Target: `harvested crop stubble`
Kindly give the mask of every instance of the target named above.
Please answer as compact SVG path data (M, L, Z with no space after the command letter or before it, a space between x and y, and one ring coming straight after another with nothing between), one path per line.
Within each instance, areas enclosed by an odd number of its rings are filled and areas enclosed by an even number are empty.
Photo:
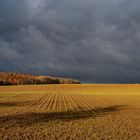
M4 140L11 139L9 140L26 139L49 139L53 140L58 139L63 140L70 139L83 140L87 139L88 140L92 139L99 140L103 139L112 140L140 140L140 93L140 85L44 85L42 86L26 86L0 87L0 139Z

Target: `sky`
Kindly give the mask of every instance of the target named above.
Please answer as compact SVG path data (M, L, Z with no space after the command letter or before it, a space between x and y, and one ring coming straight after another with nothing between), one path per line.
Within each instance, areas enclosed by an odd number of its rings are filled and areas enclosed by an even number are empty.
M0 0L0 71L11 71L23 73L30 73L40 75L48 75L74 78L86 83L140 83L140 0Z

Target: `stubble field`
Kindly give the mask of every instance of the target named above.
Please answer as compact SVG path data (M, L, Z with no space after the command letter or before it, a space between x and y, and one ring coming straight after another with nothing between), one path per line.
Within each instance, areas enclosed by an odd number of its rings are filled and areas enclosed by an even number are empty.
M0 87L0 140L26 140L30 139L35 140L77 140L140 140L140 85L137 84L133 85L113 85L105 84L107 85L91 84L83 84L79 85L51 85L17 86L12 86Z

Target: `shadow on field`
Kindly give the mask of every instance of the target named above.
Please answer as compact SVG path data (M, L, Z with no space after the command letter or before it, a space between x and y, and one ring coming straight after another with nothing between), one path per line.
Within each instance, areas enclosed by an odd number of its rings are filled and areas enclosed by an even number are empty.
M18 126L18 125L22 126L31 125L35 123L38 123L52 121L68 121L82 119L86 119L91 117L93 118L106 115L111 113L119 111L126 108L124 107L126 106L115 105L117 106L113 106L97 108L89 110L71 111L65 112L61 112L43 113L32 113L20 114L8 116L4 116L0 117L0 126L5 125L5 124L9 126L10 127ZM14 122L14 126L13 124Z
M9 102L0 102L0 107L14 107L23 106L24 104L31 103L31 101L24 101L14 102L16 101L11 102L7 101Z

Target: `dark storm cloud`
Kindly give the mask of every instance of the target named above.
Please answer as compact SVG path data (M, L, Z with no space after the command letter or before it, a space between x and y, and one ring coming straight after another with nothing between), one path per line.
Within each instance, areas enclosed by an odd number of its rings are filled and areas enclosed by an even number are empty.
M139 9L140 1L136 0L85 0L72 0L70 1L62 0L0 0L0 71L7 71L28 72L36 74L44 74L64 76L75 78L77 78L85 82L113 82L111 83L119 82L121 83L140 82L140 38L140 11Z

